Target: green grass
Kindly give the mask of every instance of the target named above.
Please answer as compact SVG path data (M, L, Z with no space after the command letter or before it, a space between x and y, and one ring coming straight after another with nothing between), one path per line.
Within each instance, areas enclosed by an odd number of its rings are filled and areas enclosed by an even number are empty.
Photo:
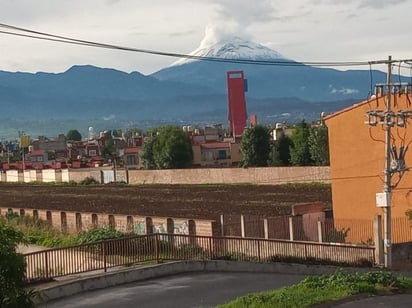
M223 308L295 308L302 308L346 298L353 295L364 294L376 294L382 292L390 292L394 290L400 292L407 290L412 289L412 278L398 277L389 272L379 271L375 271L364 273L358 273L352 274L342 271L338 271L331 275L313 276L308 277L299 283L292 286L279 289L272 291L250 294L236 299L230 302L216 307Z

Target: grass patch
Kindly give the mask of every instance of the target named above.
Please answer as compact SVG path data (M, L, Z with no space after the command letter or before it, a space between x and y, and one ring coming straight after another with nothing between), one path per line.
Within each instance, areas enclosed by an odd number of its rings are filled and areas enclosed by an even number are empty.
M389 272L381 271L375 271L364 273L355 273L353 274L340 270L331 275L312 276L308 277L299 283L292 286L279 289L272 291L250 294L236 299L228 303L216 307L222 308L284 308L302 308L333 301L345 298L349 296L361 294L376 294L382 292L401 292L412 288L412 278L399 277Z

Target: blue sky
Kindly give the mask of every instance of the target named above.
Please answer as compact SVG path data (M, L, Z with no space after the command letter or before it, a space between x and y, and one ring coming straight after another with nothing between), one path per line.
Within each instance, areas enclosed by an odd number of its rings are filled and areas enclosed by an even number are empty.
M235 35L255 41L276 50L288 58L300 61L361 61L385 59L390 55L397 59L412 58L412 41L408 32L411 24L412 1L404 0L302 0L286 1L260 0L256 1L244 0L153 0L147 1L125 0L0 0L0 23L4 23L67 36L137 48L188 54L197 48L205 35L216 40ZM36 72L61 72L76 64L87 64L118 69L128 72L134 71L149 74L172 63L177 59L172 58L75 46L21 38L0 34L0 70Z

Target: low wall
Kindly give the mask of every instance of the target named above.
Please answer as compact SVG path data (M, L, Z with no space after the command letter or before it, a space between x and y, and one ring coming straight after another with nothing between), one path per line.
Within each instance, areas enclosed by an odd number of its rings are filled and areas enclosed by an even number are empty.
M32 170L19 171L17 170L8 170L2 174L1 181L10 182L80 182L91 177L100 183L119 182L124 182L130 184L241 184L245 183L258 184L267 184L271 185L298 182L319 182L330 183L330 169L327 165L321 167L272 167L250 168L209 168L187 169L147 170L132 170L120 169L114 170L110 167L75 169L49 169L36 171Z
M294 182L330 182L330 167L264 167L260 168L213 168L158 170L128 170L129 184L221 184L239 184L243 183L266 184L278 184Z
M83 230L88 230L97 226L104 227L111 226L120 231L125 232L132 232L139 235L150 233L172 233L176 234L209 236L214 235L215 229L215 220L192 219L164 217L151 217L135 215L125 215L101 213L63 211L42 209L22 208L10 208L0 207L0 215L4 215L11 212L15 213L21 216L27 215L37 217L50 223L54 228L71 233L79 232Z

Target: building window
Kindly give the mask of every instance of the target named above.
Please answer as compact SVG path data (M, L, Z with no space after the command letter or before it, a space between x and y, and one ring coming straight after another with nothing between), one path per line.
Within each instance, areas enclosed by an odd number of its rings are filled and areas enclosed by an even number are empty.
M218 153L218 159L227 159L227 154L226 150L219 150Z
M136 156L134 155L127 155L127 165L137 165Z
M97 154L96 150L89 150L89 156L94 157L92 156L97 156Z

